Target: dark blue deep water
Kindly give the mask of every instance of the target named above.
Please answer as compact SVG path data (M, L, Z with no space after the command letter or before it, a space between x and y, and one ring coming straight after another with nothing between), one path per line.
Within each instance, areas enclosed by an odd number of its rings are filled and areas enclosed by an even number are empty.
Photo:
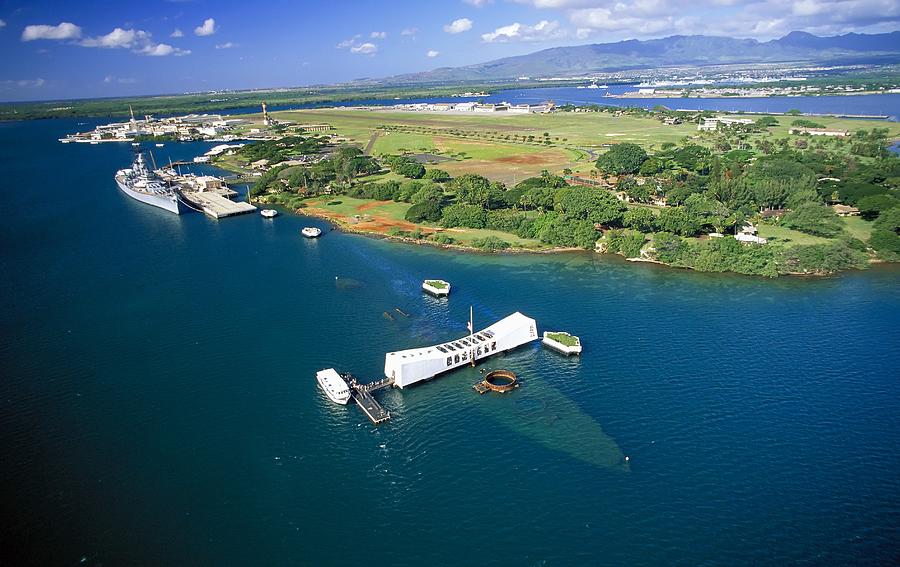
M298 237L300 227L320 221L285 215L267 222L255 214L216 222L196 213L178 217L133 201L118 192L111 175L131 161L127 145L59 145L56 138L77 128L72 120L0 124L4 217L0 232L0 565L775 565L896 564L900 558L900 269L884 266L831 278L770 280L680 271L585 254L481 256L433 250L332 232L313 242ZM478 371L466 369L409 390L384 392L380 397L396 418L375 429L356 408L332 405L316 389L314 371L331 365L371 380L380 377L385 352L463 335L470 303L479 327L518 309L537 319L540 328L566 329L583 337L585 356L566 360L534 344L485 365L514 369L524 384L512 394L479 396L470 389ZM448 278L455 287L449 302L429 301L418 288L425 277ZM204 145L166 145L155 157L191 157ZM390 321L382 314L398 307L411 315Z

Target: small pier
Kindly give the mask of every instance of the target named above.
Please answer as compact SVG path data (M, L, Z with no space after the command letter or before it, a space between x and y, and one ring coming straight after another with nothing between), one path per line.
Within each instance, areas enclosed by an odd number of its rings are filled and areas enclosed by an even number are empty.
M216 219L253 212L257 210L255 206L242 201L232 201L221 195L216 192L208 191L184 191L182 194L189 203L202 211L209 216Z
M393 380L389 378L385 378L377 381L365 384L360 384L356 378L348 375L347 379L351 392L352 398L374 425L377 425L387 421L391 418L390 412L386 410L375 398L372 393L373 392L393 385Z

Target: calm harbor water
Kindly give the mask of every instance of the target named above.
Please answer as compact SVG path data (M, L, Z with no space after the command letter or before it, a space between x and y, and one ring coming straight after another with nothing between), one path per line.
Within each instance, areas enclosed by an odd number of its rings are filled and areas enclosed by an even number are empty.
M267 222L256 215L213 221L198 213L178 217L133 201L118 192L111 174L131 162L128 145L59 145L55 138L78 128L73 120L0 124L6 218L0 226L0 425L1 563L15 565L347 565L804 564L887 564L897 562L900 536L900 336L900 271L894 265L832 278L767 280L685 272L584 254L483 256L401 245L331 231L315 242L298 237L300 227L321 221L286 215ZM479 396L470 389L479 372L465 369L409 390L380 396L396 418L374 429L356 407L337 407L319 394L313 372L330 365L368 379L380 378L384 352L464 335L470 303L479 327L518 309L537 319L540 328L578 333L586 344L584 357L567 359L532 345L484 365L517 370L524 385L512 394ZM455 295L447 302L427 299L418 288L426 276L451 280ZM155 157L189 158L208 144L166 145ZM411 316L383 316L398 307Z

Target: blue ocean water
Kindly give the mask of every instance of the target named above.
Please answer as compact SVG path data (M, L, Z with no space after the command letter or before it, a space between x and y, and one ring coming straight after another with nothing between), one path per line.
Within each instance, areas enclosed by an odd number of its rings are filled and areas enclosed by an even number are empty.
M897 563L900 534L900 337L900 268L891 265L821 279L767 279L699 274L587 254L478 256L391 243L333 231L314 241L298 237L302 225L328 226L320 221L285 214L269 222L254 214L215 222L197 213L178 217L130 200L117 190L111 175L131 162L128 145L59 145L55 138L78 128L73 120L0 124L6 218L0 225L0 496L0 563L15 565L457 564L461 565L884 564ZM518 309L536 319L540 329L564 329L581 336L586 348L582 358L564 358L533 344L483 366L516 370L524 384L512 394L478 396L470 387L481 375L469 368L414 388L379 395L395 419L374 428L356 408L332 405L316 388L314 371L330 365L368 379L381 377L384 352L462 336L471 304L479 327ZM452 281L454 295L444 303L421 295L420 282L432 276ZM195 156L209 144L170 144L154 151L158 161Z

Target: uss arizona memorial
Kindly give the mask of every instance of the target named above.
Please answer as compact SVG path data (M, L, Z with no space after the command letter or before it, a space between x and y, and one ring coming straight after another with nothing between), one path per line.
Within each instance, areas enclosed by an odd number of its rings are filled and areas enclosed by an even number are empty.
M394 386L403 388L414 383L430 379L444 372L458 368L467 364L502 352L511 350L538 338L537 322L518 311L484 329L459 339L432 346L385 353L384 377L392 381Z

